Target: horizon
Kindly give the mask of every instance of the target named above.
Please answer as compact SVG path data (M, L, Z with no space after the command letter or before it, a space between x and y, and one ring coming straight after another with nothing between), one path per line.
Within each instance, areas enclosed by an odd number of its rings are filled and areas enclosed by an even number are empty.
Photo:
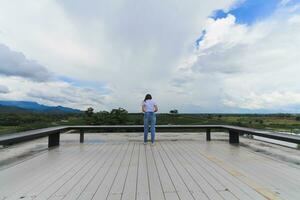
M166 113L173 109L178 109L180 113L270 114L283 113L296 114L300 113L300 69L298 65L300 54L300 0L205 0L200 2L196 0L188 0L184 2L139 1L125 0L111 2L94 0L85 1L73 0L56 1L46 0L22 2L15 0L0 3L0 100L31 101L44 105L53 106L57 105L82 110L92 107L96 110L109 110L121 107L131 113L138 112L145 94L150 93L157 103L161 112Z
M184 115L188 115L190 114L195 115L199 114L200 115L299 115L300 113L300 112L296 113L285 113L281 112L275 113L277 112L262 113L264 112L258 113L253 112L251 113L244 112L236 113L227 113L223 112L218 113L208 112L189 112L191 113L185 112L180 112L179 109L177 114ZM37 102L31 101L10 101L6 100L4 101L12 102L21 102L32 103L36 103L42 106L53 107L61 107L68 108L81 111L82 112L86 111L88 109L82 110L70 107L67 107L59 105L53 105L41 104ZM0 106L15 107L22 108L21 106L15 105L8 106L8 105L1 104L1 103L3 100L0 99ZM170 114L170 113L171 110L167 112L159 112L156 114ZM143 112L128 112L130 114L140 114ZM103 111L111 111L109 110L95 110L94 109L95 113ZM111 109L117 109L121 108L126 110L127 111L127 109L121 106L114 108ZM30 110L32 109L26 108L24 108ZM171 109L173 110L178 110L176 109Z

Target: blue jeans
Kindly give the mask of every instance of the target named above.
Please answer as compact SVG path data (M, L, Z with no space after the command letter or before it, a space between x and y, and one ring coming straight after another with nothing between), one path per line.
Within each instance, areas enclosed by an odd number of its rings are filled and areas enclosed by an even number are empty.
M149 129L149 122L151 126L151 142L154 143L155 139L155 128L156 120L156 116L154 112L145 112L144 115L144 142L147 142L148 135Z

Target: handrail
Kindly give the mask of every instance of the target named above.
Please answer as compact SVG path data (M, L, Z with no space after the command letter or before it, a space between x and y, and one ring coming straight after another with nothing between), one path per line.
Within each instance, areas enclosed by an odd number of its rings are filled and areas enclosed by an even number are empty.
M84 131L87 130L120 130L120 129L128 131L138 131L136 130L143 131L143 125L75 125L73 126L61 126L39 129L6 135L0 136L0 145L10 145L16 143L27 141L47 136L49 137L48 144L49 147L55 146L59 145L60 138L60 134L67 131L72 130L80 130L80 142L83 143L84 141ZM211 130L216 129L220 129L228 131L229 135L229 143L239 143L239 135L244 133L259 136L293 143L300 144L300 136L285 134L274 132L255 129L235 126L225 125L157 125L156 127L158 131L163 130L180 130L184 131L184 129L206 129L206 137L207 141L211 141Z
M7 134L0 136L0 145L10 145L16 143L33 140L36 139L48 136L51 136L64 131L68 130L68 127L66 126L59 126L55 127L52 127L40 129L31 130L17 133Z
M240 133L248 134L253 135L264 137L277 140L289 142L293 143L300 144L300 136L289 134L280 133L271 131L254 129L253 128L249 128L234 126L224 125L223 128L228 130L231 131L236 131Z

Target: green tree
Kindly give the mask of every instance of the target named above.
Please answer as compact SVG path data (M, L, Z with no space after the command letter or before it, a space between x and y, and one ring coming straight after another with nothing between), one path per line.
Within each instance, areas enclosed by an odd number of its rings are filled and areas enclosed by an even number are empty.
M117 108L119 109L115 109L111 110L110 115L112 125L113 124L126 124L128 120L128 111L122 108Z
M94 109L91 107L87 108L87 110L85 112L86 116L88 117L92 117L94 113Z
M172 114L178 114L178 110L176 109L172 109L174 110L170 110L169 113Z
M85 112L85 119L86 123L90 125L94 125L96 120L95 121L94 110L92 107L89 107Z
M103 125L110 124L111 124L110 121L110 113L106 111L101 111L97 113L96 113L94 118L95 118L94 120L95 124Z

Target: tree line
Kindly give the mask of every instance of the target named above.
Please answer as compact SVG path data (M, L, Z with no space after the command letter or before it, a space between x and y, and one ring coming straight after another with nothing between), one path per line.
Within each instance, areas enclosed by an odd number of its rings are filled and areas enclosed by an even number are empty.
M63 113L57 114L51 113L19 112L11 112L7 113L0 112L0 133L8 133L53 126L64 125L143 125L143 113L129 113L125 108L116 108L109 111L101 111L95 112L95 110L91 107L80 113ZM181 124L185 125L202 124L220 124L233 125L264 129L270 129L283 131L287 130L293 132L300 130L300 115L294 114L213 114L209 113L197 114L180 114L177 109L173 109L166 113L157 113L157 124Z
M128 111L122 108L114 109L113 108L110 112L106 111L100 111L95 113L93 108L89 107L85 112L85 116L84 117L86 124L93 125L111 125L122 124L120 125L127 124L128 122Z

